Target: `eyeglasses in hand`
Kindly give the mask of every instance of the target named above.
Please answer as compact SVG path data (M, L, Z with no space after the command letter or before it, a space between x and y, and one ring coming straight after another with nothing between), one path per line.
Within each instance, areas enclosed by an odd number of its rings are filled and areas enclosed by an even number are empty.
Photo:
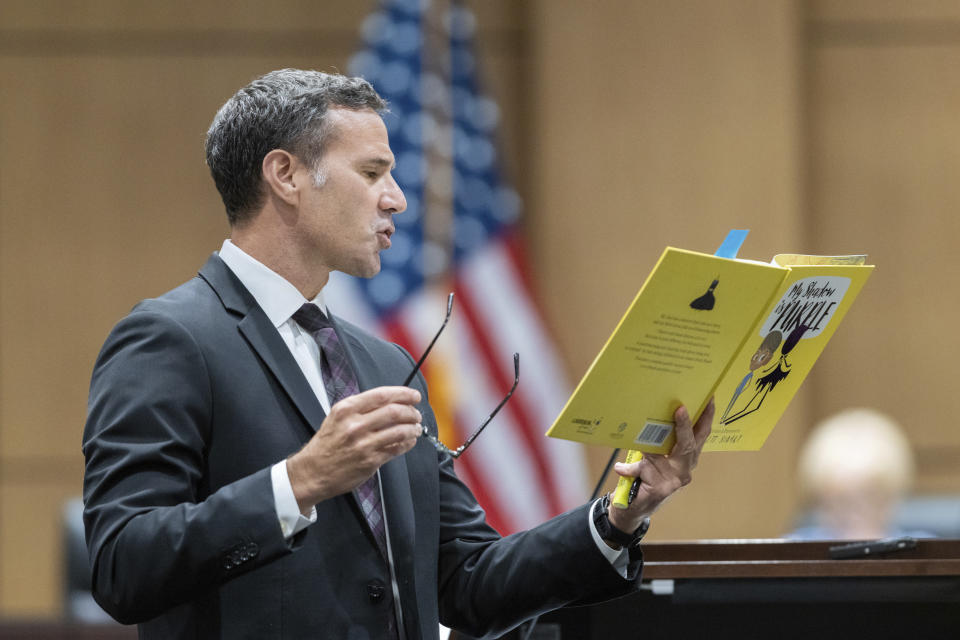
M511 389L493 411L473 433L466 439L462 445L455 449L451 449L444 444L440 440L429 433L426 426L424 426L422 435L428 439L434 445L436 449L449 455L453 458L459 458L487 426L511 397L519 383L519 353L513 353L515 376ZM448 297L446 314L443 323L434 337L431 341L402 386L409 386L449 321L452 311L454 293L451 292Z

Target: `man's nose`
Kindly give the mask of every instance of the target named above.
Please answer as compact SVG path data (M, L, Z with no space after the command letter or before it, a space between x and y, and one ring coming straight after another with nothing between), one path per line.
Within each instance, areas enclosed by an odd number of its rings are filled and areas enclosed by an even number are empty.
M403 212L407 207L407 203L404 194L399 186L391 175L390 182L390 186L383 195L381 199L381 209L392 214L398 214Z

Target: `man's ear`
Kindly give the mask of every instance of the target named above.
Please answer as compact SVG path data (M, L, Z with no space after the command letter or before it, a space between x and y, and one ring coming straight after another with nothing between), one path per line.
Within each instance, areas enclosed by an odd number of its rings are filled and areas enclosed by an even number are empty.
M269 193L290 205L294 205L298 202L300 185L296 175L300 162L298 158L287 151L280 149L273 149L265 155L262 164L262 176L267 187Z

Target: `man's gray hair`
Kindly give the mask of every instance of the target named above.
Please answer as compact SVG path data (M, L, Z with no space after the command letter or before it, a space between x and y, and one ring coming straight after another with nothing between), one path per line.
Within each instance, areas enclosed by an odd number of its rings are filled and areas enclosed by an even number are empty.
M243 225L262 206L265 196L261 178L261 165L266 154L275 149L282 149L293 154L317 171L330 130L325 116L332 106L357 110L370 109L380 113L387 109L387 104L366 80L319 72L293 69L281 69L262 76L241 89L220 108L208 131L206 139L206 161L225 206L231 226ZM315 180L322 184L322 176L316 174Z

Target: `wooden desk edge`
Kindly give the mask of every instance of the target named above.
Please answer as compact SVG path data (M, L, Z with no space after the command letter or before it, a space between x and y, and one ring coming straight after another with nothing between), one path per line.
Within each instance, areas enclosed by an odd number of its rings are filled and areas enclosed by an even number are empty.
M836 541L802 542L778 540L720 540L681 542L648 543L643 546L645 560L643 573L645 579L722 578L934 576L960 576L960 540L918 540L917 548L868 559L834 560L829 558L829 547L844 542Z

